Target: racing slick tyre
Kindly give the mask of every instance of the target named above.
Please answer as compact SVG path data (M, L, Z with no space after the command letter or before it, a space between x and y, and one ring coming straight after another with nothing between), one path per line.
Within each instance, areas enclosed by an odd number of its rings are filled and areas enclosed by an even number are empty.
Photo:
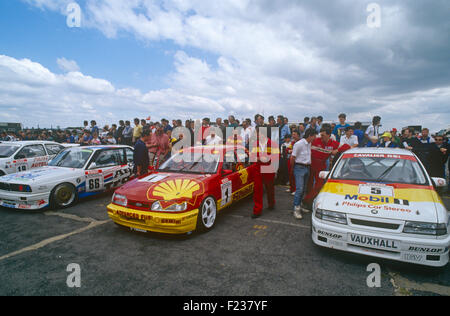
M199 232L207 232L211 230L214 226L216 221L217 213L217 207L215 199L213 197L209 196L203 201L199 210L198 218L197 223L197 228Z
M73 205L77 201L78 197L75 187L71 184L67 183L63 183L56 186L52 191L50 195L50 206L55 209L60 209L67 208Z

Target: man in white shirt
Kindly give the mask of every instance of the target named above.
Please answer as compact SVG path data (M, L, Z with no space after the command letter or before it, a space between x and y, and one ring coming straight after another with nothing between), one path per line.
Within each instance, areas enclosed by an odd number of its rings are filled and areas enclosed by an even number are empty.
M251 120L247 119L245 120L244 120L242 125L243 127L240 135L244 143L243 145L247 148L249 148L250 139L252 135L253 131L253 129L251 126Z
M223 143L223 139L216 135L216 132L214 128L211 128L210 131L210 135L206 137L205 145L211 145L216 146L224 144Z
M345 130L345 134L341 137L340 142L341 146L345 144L349 145L351 148L355 148L359 146L359 144L358 137L352 133L354 133L354 131L352 127L347 127Z
M370 126L369 126L365 133L366 137L366 138L370 139L371 137L375 137L379 138L379 129L381 121L381 117L377 116L376 115L373 119L372 123L374 123Z
M315 129L307 129L304 138L296 143L293 148L292 154L290 160L291 166L295 166L292 168L295 179L296 187L296 192L294 198L294 217L297 219L302 219L301 204L305 190L309 175L311 162L311 145L312 141L316 138L317 132Z

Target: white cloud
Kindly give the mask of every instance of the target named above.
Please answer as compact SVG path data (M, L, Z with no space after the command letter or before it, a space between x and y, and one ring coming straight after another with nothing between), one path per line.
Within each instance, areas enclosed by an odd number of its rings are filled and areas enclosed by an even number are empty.
M101 125L110 124L121 119L132 119L136 117L147 117L151 115L155 119L167 117L169 112L176 118L184 119L201 117L219 112L224 112L225 108L217 101L206 97L182 93L172 89L155 90L144 93L135 88L116 89L113 84L106 80L85 75L80 72L71 72L64 74L54 74L38 63L25 59L19 60L8 56L0 55L0 113L3 120L12 120L23 122L25 126L48 126L53 125L68 126L81 125L82 121L94 119Z
M86 0L83 6L83 27L98 29L111 39L125 32L144 42L169 40L178 46L174 58L175 71L163 78L169 87L163 90L142 92L132 87L118 90L107 80L90 77L81 73L77 65L59 66L70 73L63 76L54 75L38 64L28 68L25 61L10 60L13 69L3 69L5 76L17 79L12 81L4 80L11 91L24 91L25 95L34 93L36 84L52 87L59 85L69 94L63 97L69 105L72 97L87 98L88 103L116 109L124 114L119 104L129 102L129 109L168 117L170 113L181 118L188 109L201 115L224 116L231 114L250 116L258 111L267 114L285 114L293 120L301 120L306 116L323 114L327 119L336 119L337 113L346 112L351 120L370 121L373 115L381 115L385 126L394 127L409 121L414 124L420 116L420 122L428 126L445 127L450 119L447 99L450 88L450 77L448 59L448 23L440 23L436 18L448 19L444 13L449 1L441 1L430 6L426 0L410 4L397 0L377 0L383 11L381 29L371 29L366 26L366 3L345 0L300 2L295 0L239 0L217 1L191 0L128 0ZM65 1L47 0L25 0L41 8L63 12ZM194 48L218 57L214 63L187 55L185 47Z
M57 59L57 63L60 69L66 72L77 72L81 70L75 60L68 60L67 59L63 57Z

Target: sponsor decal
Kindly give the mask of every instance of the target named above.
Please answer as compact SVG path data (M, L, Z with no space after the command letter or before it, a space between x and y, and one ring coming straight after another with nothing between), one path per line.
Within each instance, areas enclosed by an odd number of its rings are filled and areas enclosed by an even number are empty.
M46 161L42 161L44 162L36 162L32 164L31 168L37 168L45 166L49 165L48 164L48 162Z
M147 199L150 201L154 201L158 200L164 209L176 203L185 202L192 206L195 206L197 202L197 199L201 198L204 193L204 184L201 182L196 180L184 178L184 179L169 180L169 181L153 185L148 189L147 194Z
M409 209L408 209L400 207L394 207L386 205L381 206L370 204L363 204L356 202L348 202L346 201L341 204L344 206L360 208L371 209L371 213L375 215L379 213L378 212L382 210L387 211L400 212L409 213L413 212Z
M370 153L357 153L353 154L345 154L343 155L343 159L357 158L379 158L394 159L398 159L416 161L416 159L412 156L408 155L390 154Z
M181 178L177 180L172 180L161 184L156 187L153 191L153 196L160 197L164 200L168 201L173 200L185 198L188 199L192 199L194 192L200 190L200 186L197 182L186 179L182 180Z
M444 253L445 249L443 248L438 248L422 247L410 246L408 250L409 251L419 252L428 253Z
M416 262L420 262L424 260L424 255L416 254L404 254L403 257L404 260L409 261Z
M316 232L320 235L324 236L328 238L337 239L342 239L343 236L335 233L330 233L325 231L319 230Z
M234 193L233 194L233 200L237 201L246 197L252 193L253 193L254 187L254 183L251 183L251 184L238 191Z
M362 195L354 194L356 195L346 194L344 199L348 201L359 201L369 203L372 205L393 204L399 205L402 206L409 206L410 204L409 200L403 199L394 198L387 196L377 196L369 195L371 196ZM410 209L409 212L411 212ZM373 206L368 206L371 207Z
M239 172L241 181L244 186L248 181L248 171L245 169L241 169Z

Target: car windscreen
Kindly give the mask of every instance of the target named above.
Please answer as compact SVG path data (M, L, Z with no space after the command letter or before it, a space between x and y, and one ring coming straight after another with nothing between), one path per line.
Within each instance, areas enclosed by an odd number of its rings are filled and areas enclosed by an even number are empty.
M78 169L83 168L91 156L94 150L77 148L75 149L67 149L61 152L54 158L49 162L49 166L63 167L72 168L76 168Z
M373 182L401 183L408 184L427 185L429 184L423 170L417 161L413 156L399 155L389 155L379 154L375 155L353 154L344 154L342 158L331 176L331 179L352 180L357 180Z
M21 146L15 145L2 145L4 144L0 145L0 158L6 158L12 156L20 147Z
M219 160L219 155L207 153L200 154L194 153L180 153L175 155L170 159L163 164L159 169L159 171L167 172L188 173L199 173L212 174L216 173Z

